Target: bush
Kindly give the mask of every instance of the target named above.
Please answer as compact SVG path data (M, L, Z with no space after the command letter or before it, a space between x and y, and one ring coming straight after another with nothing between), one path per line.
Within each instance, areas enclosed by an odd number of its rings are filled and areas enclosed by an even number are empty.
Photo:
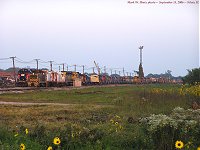
M155 115L154 114L149 117L145 118L142 118L140 121L144 126L148 136L149 136L149 139L152 139L154 146L153 150L154 149L158 149L173 150L175 147L175 142L178 140L182 140L186 147L186 145L194 148L200 145L200 140L199 142L198 138L200 134L200 109L196 110L190 110L192 109L185 110L182 108L178 107L173 110L172 114L168 116L163 114Z

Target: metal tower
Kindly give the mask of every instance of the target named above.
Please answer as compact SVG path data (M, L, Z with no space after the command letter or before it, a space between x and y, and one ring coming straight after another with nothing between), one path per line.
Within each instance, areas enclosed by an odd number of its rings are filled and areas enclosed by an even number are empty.
M140 58L139 71L139 78L143 78L144 76L144 74L142 64L142 51L144 46L140 46L139 48L140 52Z

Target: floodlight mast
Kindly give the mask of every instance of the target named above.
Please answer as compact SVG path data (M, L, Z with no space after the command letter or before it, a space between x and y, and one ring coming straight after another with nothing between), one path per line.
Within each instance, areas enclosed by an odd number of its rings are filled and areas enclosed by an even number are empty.
M141 46L139 47L140 51L140 64L142 64L142 51L144 46Z

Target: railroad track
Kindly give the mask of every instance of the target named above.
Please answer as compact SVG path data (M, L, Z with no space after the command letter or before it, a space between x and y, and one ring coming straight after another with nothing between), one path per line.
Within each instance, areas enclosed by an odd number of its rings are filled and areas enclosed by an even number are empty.
M44 89L46 88L44 88L30 87L14 87L10 88L0 88L0 92L7 91L17 91L30 90Z

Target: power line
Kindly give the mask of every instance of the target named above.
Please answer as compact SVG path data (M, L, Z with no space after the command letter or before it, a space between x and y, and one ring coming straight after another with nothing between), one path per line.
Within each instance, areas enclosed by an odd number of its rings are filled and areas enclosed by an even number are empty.
M11 58L9 58L0 58L0 60L7 60Z

